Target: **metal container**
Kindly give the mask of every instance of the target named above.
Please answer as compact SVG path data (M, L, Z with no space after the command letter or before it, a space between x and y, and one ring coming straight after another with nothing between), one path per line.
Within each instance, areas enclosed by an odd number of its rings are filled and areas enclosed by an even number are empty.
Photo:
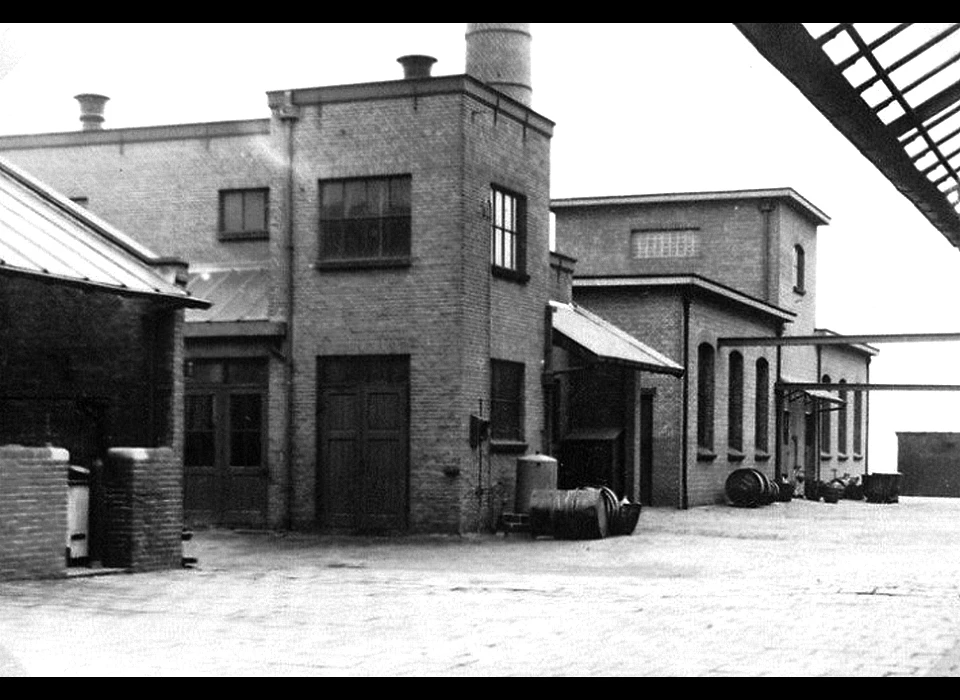
M572 490L533 490L530 497L530 531L533 536L548 535L558 539L599 539L607 536L609 529L609 510L608 499L599 488L583 488Z
M557 482L558 464L556 459L545 455L536 454L520 457L517 461L514 513L525 514L529 513L531 494L534 490L557 490Z
M68 491L67 508L68 530L66 536L67 561L69 565L83 565L88 561L89 553L90 473L88 469L75 465L70 465L68 473Z

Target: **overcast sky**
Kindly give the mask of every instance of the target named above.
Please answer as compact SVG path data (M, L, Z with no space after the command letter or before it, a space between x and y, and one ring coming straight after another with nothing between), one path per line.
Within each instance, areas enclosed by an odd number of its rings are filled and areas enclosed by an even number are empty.
M818 325L842 333L960 332L960 320L953 304L960 296L960 253L768 63L731 24L533 24L533 29L533 109L557 123L552 145L551 196L560 197L791 187L832 218L831 224L819 230L817 263ZM435 75L464 73L464 23L436 24L96 25L0 25L0 134L78 130L77 93L96 92L108 95L106 128L268 117L265 91L402 78L397 56L414 53L436 56ZM877 392L871 395L871 469L896 470L896 431L960 431L960 393ZM883 345L871 368L873 382L960 383L960 343Z

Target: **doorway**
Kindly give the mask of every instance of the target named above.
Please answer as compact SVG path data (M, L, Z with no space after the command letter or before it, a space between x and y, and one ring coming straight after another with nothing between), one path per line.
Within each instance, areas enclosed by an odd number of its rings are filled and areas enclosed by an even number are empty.
M409 429L409 358L405 356L341 356L318 358L317 447L317 500L318 522L324 528L369 531L403 530L407 527L409 455L408 437Z
M266 523L268 469L266 455L266 429L267 364L264 359L233 359L229 360L195 360L188 363L189 368L185 396L184 505L185 520L190 524L241 527L263 527Z

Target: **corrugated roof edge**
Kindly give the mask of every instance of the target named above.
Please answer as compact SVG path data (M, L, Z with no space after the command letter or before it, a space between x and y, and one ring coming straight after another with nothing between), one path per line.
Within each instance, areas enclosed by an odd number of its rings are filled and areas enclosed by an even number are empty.
M790 187L778 188L750 189L739 190L667 193L613 196L605 196L551 199L550 206L551 210L569 208L620 205L633 205L693 201L718 201L740 199L785 199L792 202L809 216L823 225L830 224L830 217Z
M37 195L47 202L81 222L150 268L175 264L187 266L185 262L168 257L161 257L79 205L60 194L53 188L0 157L0 171ZM170 298L182 299L190 305L205 308L211 306L210 302L192 297L189 292L169 282L156 270L152 270L161 286L157 288L157 294ZM158 291L164 286L179 291L175 295ZM94 285L110 289L115 289L108 285Z

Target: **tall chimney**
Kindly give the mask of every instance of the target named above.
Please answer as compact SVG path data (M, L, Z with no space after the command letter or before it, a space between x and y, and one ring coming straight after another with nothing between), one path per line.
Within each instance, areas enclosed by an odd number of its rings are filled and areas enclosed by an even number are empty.
M110 98L97 94L84 93L75 96L75 98L80 104L81 112L80 119L84 131L90 131L101 130L104 119L103 115L105 104Z
M529 107L532 100L531 73L531 36L529 23L468 23L466 33L466 72L472 76Z
M437 61L434 57L423 55L405 55L396 60L402 65L404 72L404 79L410 79L427 78L431 77L431 71L432 65Z

